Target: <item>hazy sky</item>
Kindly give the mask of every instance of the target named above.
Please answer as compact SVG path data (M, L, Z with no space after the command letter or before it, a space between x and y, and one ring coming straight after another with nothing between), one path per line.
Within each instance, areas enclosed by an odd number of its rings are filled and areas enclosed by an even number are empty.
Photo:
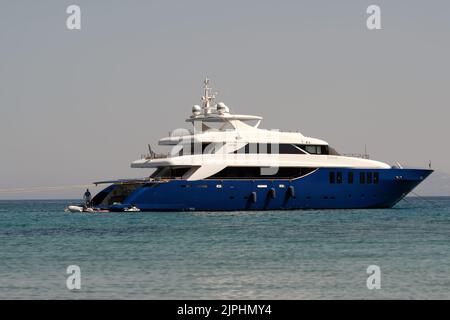
M130 163L146 151L147 142L156 147L157 140L173 129L188 126L184 121L194 104L199 104L203 77L208 74L220 97L234 112L264 116L261 127L300 131L305 135L324 139L342 153L363 152L365 143L372 158L392 164L398 161L404 165L427 166L430 159L435 169L450 173L449 123L450 81L450 1L444 1L192 1L56 1L1 1L0 9L0 198L73 197L81 195L81 189L35 193L2 193L2 189L84 184L101 179L146 176L148 171L130 168ZM382 30L369 31L366 26L366 9L371 3L381 6ZM81 6L81 30L68 30L66 9L71 3Z

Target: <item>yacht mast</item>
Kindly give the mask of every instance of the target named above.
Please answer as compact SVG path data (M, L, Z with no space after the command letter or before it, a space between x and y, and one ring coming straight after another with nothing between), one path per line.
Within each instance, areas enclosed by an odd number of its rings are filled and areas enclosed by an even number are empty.
M214 104L214 101L216 97L217 93L218 92L212 92L212 88L210 87L209 86L210 81L211 80L206 77L204 81L204 87L203 85L204 90L204 94L201 99L202 101L202 105L204 113L205 114L207 114L211 112L211 108Z

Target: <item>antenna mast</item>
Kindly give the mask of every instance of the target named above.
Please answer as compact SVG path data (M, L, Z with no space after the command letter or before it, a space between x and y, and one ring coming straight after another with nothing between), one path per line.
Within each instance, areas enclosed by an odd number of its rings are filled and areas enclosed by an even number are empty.
M209 113L211 107L214 103L215 97L216 99L217 92L212 92L212 88L210 87L209 86L210 81L211 80L206 77L204 81L204 87L203 85L204 93L204 94L201 99L203 108L205 113Z

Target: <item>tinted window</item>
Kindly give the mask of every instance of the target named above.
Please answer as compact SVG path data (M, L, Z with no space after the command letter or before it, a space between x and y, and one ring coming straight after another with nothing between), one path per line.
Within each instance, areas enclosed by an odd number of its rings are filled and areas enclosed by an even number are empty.
M353 184L353 172L348 172L348 182L349 184Z
M336 175L336 181L338 184L342 183L342 172L337 172Z
M305 145L283 144L267 144L253 143L249 143L243 147L233 152L235 153L243 154L241 153L250 154L273 154L304 154L306 150L306 152L310 154L329 154L329 147L325 145Z
M162 168L158 168L151 176L151 178L180 178L191 168L187 167L164 167Z
M308 145L305 146L305 151L311 154L315 154L317 153L317 149L316 146Z
M199 142L195 142L195 144L192 140L191 143L186 145L182 148L178 154L181 156L184 155L189 155L200 154L205 153L205 149L208 147L209 152L208 150L206 153L214 153L215 151L215 147L214 143L204 143L200 144Z
M379 174L378 172L374 172L373 180L374 184L378 184L379 180Z
M280 144L279 147L279 154L302 154L305 152L303 152L299 149L293 145L291 144Z
M333 172L329 172L329 183L334 184L335 182L335 173Z
M272 154L270 153L279 154L303 154L305 153L294 145L290 144L266 144L250 143L240 149L233 152L236 154L243 154L241 153L250 154Z
M367 172L367 183L370 184L372 183L372 172Z
M296 145L300 148L304 150L310 154L329 154L329 147L326 145Z
M216 152L216 148L217 150L224 144L216 143L202 143L202 153L205 154L213 154Z
M365 183L365 173L364 172L360 172L359 176L360 174L360 183L363 184Z
M274 168L266 168L266 169L259 167L228 167L209 177L208 179L269 179L278 178L291 179L300 177L305 175L315 170L315 168L284 167Z

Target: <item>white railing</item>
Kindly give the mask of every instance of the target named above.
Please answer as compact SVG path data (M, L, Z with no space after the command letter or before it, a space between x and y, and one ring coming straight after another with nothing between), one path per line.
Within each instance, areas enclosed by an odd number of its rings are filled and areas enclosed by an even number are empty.
M154 154L141 154L141 159L151 160L152 159L159 159L170 158L172 155L169 153L162 153L156 154L156 153Z
M341 154L342 156L351 157L366 159L370 159L370 155L368 154L357 154L351 153L353 154Z

